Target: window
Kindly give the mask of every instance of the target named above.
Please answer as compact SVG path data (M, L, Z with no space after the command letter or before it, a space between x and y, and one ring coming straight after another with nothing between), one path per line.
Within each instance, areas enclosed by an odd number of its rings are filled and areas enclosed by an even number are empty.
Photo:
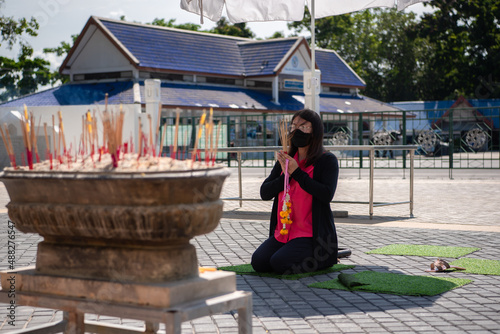
M121 72L110 72L94 73L80 74L76 74L72 77L74 81L95 80L115 79L126 78L132 78L133 76L132 71L125 71Z

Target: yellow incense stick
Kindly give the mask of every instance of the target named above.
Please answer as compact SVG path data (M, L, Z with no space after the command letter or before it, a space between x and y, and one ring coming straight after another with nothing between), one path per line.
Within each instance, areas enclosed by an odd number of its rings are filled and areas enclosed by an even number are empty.
M8 142L11 154L15 154L12 143L10 136L10 133L8 127L6 123L4 123L5 130L5 134Z
M149 123L149 145L152 150L153 148L153 139L152 130L153 132L152 123L152 118L150 114L147 115L147 116Z
M59 120L59 134L60 138L62 138L64 152L66 152L66 145L64 132L64 128L62 119L62 115L61 111L58 112Z
M87 129L88 135L88 141L90 148L91 146L90 152L94 151L93 150L93 141L92 124L93 124L92 117L89 110L86 114Z
M27 122L28 122L29 119L28 114L28 110L26 105L24 105L24 114L26 122ZM27 123L26 124L26 130L29 135L30 129L29 124Z
M198 143L202 135L203 127L206 117L206 113L204 109L203 114L200 120L198 132L194 145L192 160L194 162L196 159Z
M6 138L3 130L1 126L0 125L0 130L1 134L6 150L6 151L9 156L13 153L10 152L10 148L8 142Z

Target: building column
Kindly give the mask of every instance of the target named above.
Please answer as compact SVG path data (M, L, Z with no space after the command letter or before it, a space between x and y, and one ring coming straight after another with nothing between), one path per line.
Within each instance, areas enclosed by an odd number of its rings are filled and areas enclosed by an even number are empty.
M272 86L273 102L278 105L280 104L279 101L279 77L278 75L274 77L273 81Z

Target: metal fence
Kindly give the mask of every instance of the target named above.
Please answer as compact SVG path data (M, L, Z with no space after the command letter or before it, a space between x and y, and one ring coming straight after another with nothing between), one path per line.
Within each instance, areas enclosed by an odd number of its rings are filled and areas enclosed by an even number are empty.
M439 109L416 111L321 114L325 130L324 145L418 145L418 149L415 153L415 168L454 169L479 168L500 169L500 138L499 133L500 108L467 108ZM290 121L292 114L253 114L251 115L234 115L214 118L214 128L210 134L208 128L202 127L201 138L198 144L201 159L206 151L214 147L280 146L278 128L281 120ZM199 128L200 116L181 118L177 139L179 153L187 156L194 145ZM409 152L405 150L376 150L375 155L375 168L407 168ZM354 149L335 152L342 168L369 168L368 153ZM265 167L274 165L274 154L269 152L248 152L242 154L243 166L250 167ZM175 118L166 118L162 121L168 126L161 128L165 132L164 154L170 154L174 140ZM226 162L228 166L235 166L236 154L228 152L219 152L216 159L220 162Z

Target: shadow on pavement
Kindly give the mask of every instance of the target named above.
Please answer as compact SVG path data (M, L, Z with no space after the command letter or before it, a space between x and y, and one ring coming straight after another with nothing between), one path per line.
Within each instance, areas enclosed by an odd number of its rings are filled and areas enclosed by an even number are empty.
M319 316L345 315L354 313L383 312L390 310L430 307L439 299L441 295L431 296L403 296L390 294L321 289L307 287L312 283L335 279L340 272L326 274L304 278L294 281L254 276L237 275L238 287L252 286L254 309L254 315L258 317L280 317L299 318ZM406 274L399 270L381 266L358 266L353 269L342 271L346 273L354 273L368 270L371 271Z

